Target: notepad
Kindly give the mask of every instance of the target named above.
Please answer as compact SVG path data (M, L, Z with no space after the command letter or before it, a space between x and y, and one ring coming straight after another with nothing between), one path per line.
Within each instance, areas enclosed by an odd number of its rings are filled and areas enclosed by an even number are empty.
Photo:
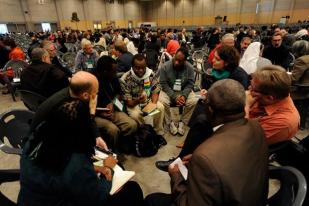
M150 113L156 109L157 109L157 105L155 103L149 102L142 110L142 112L149 114Z
M114 174L112 182L112 187L110 191L110 195L112 195L116 193L119 189L135 175L135 172L133 171L128 171L124 170L118 165L117 165L112 169L114 170ZM96 155L94 155L98 158L105 157L101 159L104 159L109 156L99 151L96 151ZM93 163L96 166L103 166L103 160L100 160Z

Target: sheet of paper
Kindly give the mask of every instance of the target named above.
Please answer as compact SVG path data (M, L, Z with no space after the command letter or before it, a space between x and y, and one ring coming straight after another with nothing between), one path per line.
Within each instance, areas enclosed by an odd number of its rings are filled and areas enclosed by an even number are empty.
M149 102L143 109L142 111L147 113L151 113L153 111L157 108L157 104L155 104L151 102Z
M116 97L113 102L116 107L121 111L123 111L123 105Z
M116 193L119 189L135 175L135 172L133 171L126 171L122 169L119 165L117 165L112 169L114 170L114 174L112 182L112 187L110 191L110 195L112 195ZM103 166L103 160L100 160L93 163L96 166Z
M182 160L178 157L172 164L171 162L171 167L173 167L177 164L180 171L180 172L185 180L187 180L188 174L188 170L184 164L183 164Z
M155 110L148 114L148 116L152 116L158 113L160 113L160 110L156 109Z

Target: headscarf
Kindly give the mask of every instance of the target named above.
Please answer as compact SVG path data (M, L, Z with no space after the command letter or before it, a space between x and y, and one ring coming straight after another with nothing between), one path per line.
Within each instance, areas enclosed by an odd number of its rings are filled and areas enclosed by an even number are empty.
M244 53L243 57L241 58L239 66L245 70L248 74L250 74L256 71L257 67L257 63L260 56L260 49L261 43L259 42L254 42L250 44Z

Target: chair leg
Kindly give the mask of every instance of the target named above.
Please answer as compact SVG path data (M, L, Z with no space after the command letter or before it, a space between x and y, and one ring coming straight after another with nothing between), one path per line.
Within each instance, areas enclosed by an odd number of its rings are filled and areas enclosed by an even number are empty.
M15 92L12 84L11 83L11 82L6 74L5 76L4 74L3 79L6 84L8 91L11 93L13 101L16 101L15 96Z

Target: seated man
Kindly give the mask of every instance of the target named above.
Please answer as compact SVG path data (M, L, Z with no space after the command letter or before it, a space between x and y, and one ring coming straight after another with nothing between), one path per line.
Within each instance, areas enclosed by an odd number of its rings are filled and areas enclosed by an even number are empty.
M172 135L176 135L178 132L181 136L185 133L184 128L184 124L187 124L193 111L195 105L197 101L193 92L194 82L194 70L192 65L188 62L186 60L188 54L186 49L180 47L177 51L173 59L165 63L162 68L160 72L160 84L163 90L160 92L159 101L163 103L165 110L165 122L166 124L170 123L170 131ZM183 114L181 116L181 120L178 124L178 129L174 122L170 120L171 113L170 110L170 106L175 106L179 107L184 108Z
M248 93L247 104L248 117L251 119L258 119L265 133L266 140L269 145L288 140L292 138L298 131L300 123L300 116L289 94L290 94L291 81L289 76L283 68L276 66L268 66L258 70L252 74L251 86L249 88L250 93Z
M96 66L97 61L99 57L99 56L96 50L94 50L92 45L90 41L86 39L84 39L81 41L81 45L82 49L79 51L78 52L75 59L75 72L80 71L85 71L92 72Z
M294 136L298 132L300 118L297 110L294 105L292 100L289 95L289 91L291 83L290 77L288 75L282 68L274 66L268 66L259 70L252 74L251 86L249 86L249 92L247 92L247 98L246 109L247 117L251 119L257 119L261 125L265 133L266 140L269 145L288 140ZM196 117L198 120L191 128L187 136L182 150L179 155L181 158L193 152L196 148L200 144L211 135L211 131L208 125L206 114L201 114ZM170 160L164 161L157 161L156 166L160 169L166 171L168 166L176 158L171 158ZM202 111L201 105L197 105L196 110ZM204 137L201 132L200 132L204 127Z
M126 72L130 70L133 56L130 52L129 53L126 44L121 40L117 40L114 45L115 51L115 56L117 57L117 61L116 59L118 66L118 72Z
M146 58L142 54L138 54L133 57L132 64L132 69L124 74L121 78L121 85L124 92L124 97L128 111L129 115L130 116L137 121L140 125L144 124L144 121L142 109L147 105L152 104L160 111L159 113L154 115L153 118L154 129L159 136L164 135L163 123L164 117L164 107L161 102L158 101L159 97L160 89L158 82L153 71L146 66Z
M119 145L119 135L126 137L133 133L137 130L137 123L125 113L118 108L114 104L115 100L121 100L123 93L119 81L117 77L117 63L112 57L108 56L102 56L98 61L96 69L96 75L99 82L100 83L98 97L98 107L105 108L109 111L103 111L97 110L95 119L98 127L103 134L101 135L104 137L108 136L108 143L112 149L117 150L119 146L126 146L124 145Z
M28 67L22 71L21 76L21 89L26 90L32 91L41 95L45 97L49 97L58 91L68 86L69 82L67 77L65 73L53 65L52 66L49 54L45 49L41 48L34 48L31 55L32 59L32 63Z
M54 43L50 41L46 40L45 40L41 43L41 47L47 50L50 56L51 62L53 65L65 73L67 77L71 77L72 75L72 70L71 72L68 68L64 67L63 66L60 62L57 56L57 49Z
M98 88L98 81L92 74L85 72L78 72L72 77L69 89L65 89L57 93L48 99L41 105L34 118L31 127L32 134L29 138L24 148L21 160L21 189L18 198L18 205L30 205L34 206L45 205L49 206L56 205L123 205L142 205L143 201L143 194L138 184L134 182L129 182L116 194L110 197L109 192L111 188L113 175L113 169L117 161L111 157L106 158L103 167L93 165L91 158L94 153L95 140L96 134L94 134L92 116L95 111ZM102 178L98 178L98 172Z
M282 37L280 32L276 32L278 33L274 33L271 40L271 45L270 45L264 48L263 57L268 59L275 65L279 65L283 67L283 68L287 70L290 66L290 64L293 60L289 52L288 48L284 45L282 43Z
M268 187L268 157L267 146L263 130L257 120L249 120L245 118L245 110L244 110L246 98L245 91L242 85L234 80L227 79L215 82L209 90L206 101L206 111L208 119L215 131L211 137L198 146L192 155L184 157L183 162L187 163L188 171L188 177L186 181L181 174L178 165L169 168L169 172L171 179L171 188L172 194L165 194L159 193L150 195L145 199L149 206L173 205L182 206L201 206L210 205L214 206L225 205L244 205L257 206L264 205L267 199Z

